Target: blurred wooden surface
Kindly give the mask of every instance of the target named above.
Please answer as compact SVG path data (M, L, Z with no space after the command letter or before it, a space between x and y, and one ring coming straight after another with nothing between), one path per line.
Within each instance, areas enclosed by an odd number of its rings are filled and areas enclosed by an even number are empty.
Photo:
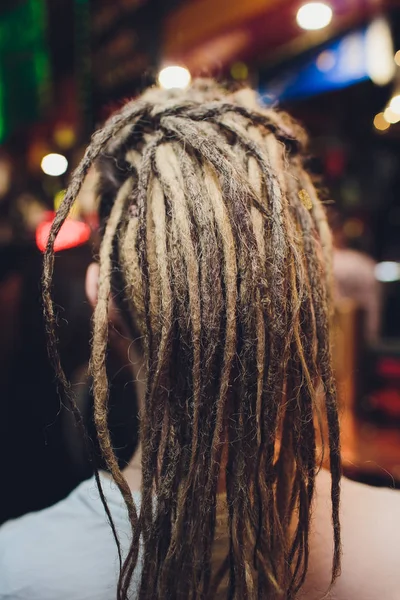
M364 421L356 417L357 387L357 381L363 376L362 369L361 355L363 342L360 324L360 316L356 305L350 300L345 299L338 304L335 317L333 355L338 387L340 409L342 454L344 473L354 479L369 480L379 480L393 486L394 480L400 483L400 427L382 427L368 421Z
M359 358L359 352L361 344L359 326L360 317L357 305L354 301L346 298L337 303L334 318L333 347L333 353L334 367L338 389L338 397L341 410L346 410L353 411L355 407L355 400L357 391L356 386L356 373L358 368Z
M341 419L341 432L343 467L345 474L355 479L369 477L387 480L388 486L395 480L400 483L400 428L378 427L372 423L359 420L350 412L344 412Z

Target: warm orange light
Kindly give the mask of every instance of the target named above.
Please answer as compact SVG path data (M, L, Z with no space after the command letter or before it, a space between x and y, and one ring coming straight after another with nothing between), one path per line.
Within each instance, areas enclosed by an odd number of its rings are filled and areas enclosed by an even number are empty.
M63 225L55 241L54 248L55 252L72 248L83 244L89 240L91 233L90 227L85 223L79 221L75 221L71 219L67 219ZM36 228L36 243L39 249L44 252L46 248L53 220L43 222Z
M375 117L373 123L374 123L374 127L379 131L383 131L387 130L390 126L390 124L386 119L383 112L379 112Z

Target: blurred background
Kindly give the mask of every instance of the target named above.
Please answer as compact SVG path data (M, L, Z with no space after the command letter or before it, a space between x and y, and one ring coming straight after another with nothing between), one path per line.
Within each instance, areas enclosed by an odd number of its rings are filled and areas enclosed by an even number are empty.
M165 87L186 86L191 77L201 75L256 88L263 103L288 110L304 124L311 136L309 167L329 191L325 195L335 243L334 265L336 302L334 355L340 394L343 435L343 466L347 476L376 485L399 486L400 474L400 6L386 0L328 0L324 3L284 0L0 0L0 451L5 489L0 500L0 522L57 501L92 472L69 411L60 405L53 373L48 363L40 297L41 254L53 215L94 128L125 100L155 82ZM90 383L87 377L91 311L84 295L84 277L96 240L93 177L89 174L74 211L58 238L54 295L60 312L59 331L62 359L88 426L92 429ZM137 440L136 408L130 378L116 347L111 344L108 367L112 381L110 424L121 462L128 458Z

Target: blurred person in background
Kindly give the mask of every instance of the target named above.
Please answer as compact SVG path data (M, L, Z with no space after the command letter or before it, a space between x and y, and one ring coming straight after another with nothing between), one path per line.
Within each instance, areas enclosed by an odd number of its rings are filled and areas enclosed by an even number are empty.
M329 221L333 234L333 271L336 297L338 301L348 298L354 301L364 314L364 334L366 341L371 342L376 341L380 333L381 313L381 289L375 275L376 262L368 255L363 252L349 248L346 242L343 219L337 210L330 208L329 213Z
M43 279L50 350L66 402L81 423L57 350L54 307L50 294L54 262L53 244L92 163L97 163L100 226L102 238L98 264L91 265L86 276L86 294L95 308L91 357L96 432L107 469L79 486L68 498L49 509L6 524L0 531L0 598L36 600L75 599L258 598L321 598L332 580L331 598L396 599L400 583L396 548L400 544L399 494L342 480L342 509L339 502L341 472L338 415L330 352L331 280L331 236L318 195L303 165L306 134L285 115L261 108L250 89L232 93L209 81L199 81L186 91L163 92L154 88L121 109L94 137L71 183L50 234ZM109 384L106 362L109 335L118 335L133 374L139 407L140 444L133 456L121 470L107 423ZM320 469L315 420L327 420L330 473Z

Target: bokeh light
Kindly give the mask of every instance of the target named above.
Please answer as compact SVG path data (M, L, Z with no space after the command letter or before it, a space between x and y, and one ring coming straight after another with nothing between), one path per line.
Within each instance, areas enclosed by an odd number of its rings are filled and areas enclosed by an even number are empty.
M386 261L377 264L375 268L375 276L378 281L383 282L392 282L400 280L400 263L390 261Z
M390 109L395 113L400 115L400 94L397 94L392 97L392 98L389 105Z
M400 121L400 114L397 113L393 111L391 107L390 106L385 109L385 110L383 114L385 121L390 124L394 124Z
M44 156L41 162L41 167L44 173L50 176L59 176L65 173L68 167L68 162L65 156L55 153L51 153L45 156Z
M238 80L244 80L248 78L249 72L248 66L243 62L236 62L232 65L231 70L231 75L233 79Z
M169 66L162 69L159 74L158 79L159 84L162 88L167 89L184 89L189 85L191 80L191 76L189 70L184 67L180 66Z
M375 117L373 123L375 128L379 131L383 131L387 130L390 126L390 123L386 120L383 112L379 112Z
M297 17L297 23L302 29L309 30L317 30L325 28L331 22L333 14L332 8L327 4L320 2L311 2L304 5L298 10Z

